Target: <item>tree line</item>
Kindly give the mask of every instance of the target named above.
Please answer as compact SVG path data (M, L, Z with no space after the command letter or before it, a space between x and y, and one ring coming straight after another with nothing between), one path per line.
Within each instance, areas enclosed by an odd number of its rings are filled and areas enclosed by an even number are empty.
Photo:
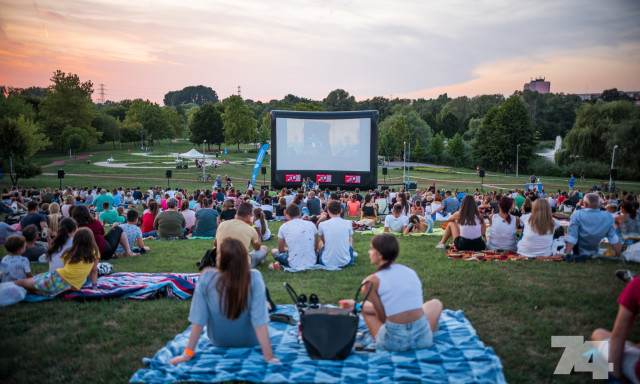
M517 91L507 98L498 94L451 98L445 93L433 99L411 99L376 97L359 101L343 89L332 90L321 102L289 94L280 99L266 102L243 99L236 94L220 101L214 89L203 85L191 86L165 93L164 106L141 99L95 104L91 98L94 90L91 81L81 81L78 76L57 70L51 78L52 84L46 88L33 87L22 89L0 86L0 126L1 130L0 157L11 160L12 177L31 177L40 171L31 160L34 153L50 147L62 152L91 150L97 143L111 142L115 150L117 142L140 142L142 146L153 145L154 141L187 136L192 143L200 145L206 141L210 150L212 145L239 145L243 143L264 143L270 140L270 110L322 111L379 110L378 153L390 159L407 156L412 160L467 167L479 166L501 172L515 172L516 161L520 172L533 171L539 174L564 174L571 170L588 167L601 177L607 172L606 159L614 145L620 145L619 156L623 160L622 175L635 178L639 173L640 151L636 150L634 133L638 132L638 106L614 89L604 91L598 102L584 102L576 95ZM565 137L563 148L558 154L555 164L542 161L534 154L544 146L552 146L557 135Z

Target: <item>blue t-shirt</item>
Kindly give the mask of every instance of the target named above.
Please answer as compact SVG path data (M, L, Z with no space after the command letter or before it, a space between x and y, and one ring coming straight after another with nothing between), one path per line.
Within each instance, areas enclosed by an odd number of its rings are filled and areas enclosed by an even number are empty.
M442 204L444 208L443 209L444 214L452 214L456 212L460 207L460 202L455 198L451 196L444 199Z
M247 309L235 320L228 319L220 310L220 302L221 298L215 286L220 273L217 269L207 269L202 272L194 292L190 310L189 321L194 324L206 326L207 334L213 345L219 347L250 347L259 345L254 328L267 324L269 320L266 297L266 289L261 273L256 270L251 269L251 279Z

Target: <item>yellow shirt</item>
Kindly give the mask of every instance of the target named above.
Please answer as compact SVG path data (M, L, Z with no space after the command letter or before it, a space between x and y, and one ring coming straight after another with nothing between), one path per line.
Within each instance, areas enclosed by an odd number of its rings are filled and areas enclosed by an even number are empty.
M70 264L65 261L65 266L56 270L57 273L71 286L76 289L81 289L90 273L93 267L94 262L86 263L87 262L82 262ZM99 260L99 256L95 258Z
M252 240L254 243L260 241L256 230L250 225L243 221L234 218L233 220L225 221L220 224L216 232L217 246L219 247L222 241L226 238L230 237L238 240L246 246L249 252L254 250L251 244ZM251 262L251 258L249 256L249 263Z

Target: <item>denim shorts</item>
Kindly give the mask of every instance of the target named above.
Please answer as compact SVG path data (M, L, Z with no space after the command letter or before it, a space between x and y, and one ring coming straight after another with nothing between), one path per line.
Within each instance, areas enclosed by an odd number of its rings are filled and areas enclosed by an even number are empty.
M382 326L379 331L376 338L376 349L383 350L401 352L405 351L429 348L433 343L433 335L425 313L419 319L411 323L405 324L396 324L387 320Z

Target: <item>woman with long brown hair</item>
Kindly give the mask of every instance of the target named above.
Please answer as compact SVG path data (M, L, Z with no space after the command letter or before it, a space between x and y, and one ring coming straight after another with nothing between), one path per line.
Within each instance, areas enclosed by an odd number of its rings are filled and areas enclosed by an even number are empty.
M183 354L170 359L169 363L174 365L191 360L198 341L206 324L209 339L216 347L252 347L260 344L265 361L275 363L281 362L274 357L269 337L268 328L269 319L267 306L266 289L262 276L259 271L249 269L247 248L237 239L227 238L218 244L217 268L207 268L203 270L193 295L189 319L192 324L189 340Z
M559 225L556 219L553 218L551 208L549 202L545 199L540 198L535 200L532 206L531 214L523 218L521 222L524 228L522 238L518 243L517 252L522 255L527 257L552 256L552 249L554 231Z
M448 220L447 228L440 242L435 248L445 248L445 244L449 237L453 238L456 249L460 251L481 251L485 249L485 244L482 238L486 230L486 226L483 217L479 212L475 203L473 196L469 195L464 196L460 210L451 215Z

